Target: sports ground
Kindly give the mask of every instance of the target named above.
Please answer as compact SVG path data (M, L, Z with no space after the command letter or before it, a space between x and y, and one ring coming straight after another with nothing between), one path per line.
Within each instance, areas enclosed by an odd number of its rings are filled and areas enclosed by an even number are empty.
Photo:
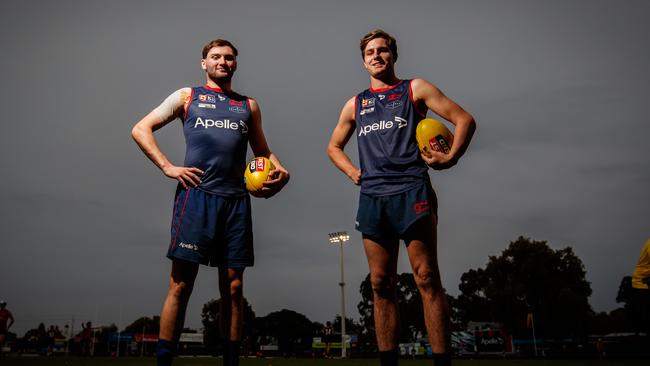
M105 366L114 365L137 366L150 366L155 365L155 358L88 358L72 357L68 358L62 357L47 358L43 357L7 357L0 359L0 365L5 366L87 366ZM626 366L639 366L648 364L648 360L597 360L593 359L579 360L468 360L455 360L453 365L460 366L540 366L544 365L563 366L597 366L601 365ZM240 361L241 366L361 366L374 366L379 365L378 359L356 359L344 360L271 358L273 359L244 359ZM222 360L213 358L195 358L180 358L174 361L174 366L222 366ZM400 366L428 366L432 364L431 360L400 360Z

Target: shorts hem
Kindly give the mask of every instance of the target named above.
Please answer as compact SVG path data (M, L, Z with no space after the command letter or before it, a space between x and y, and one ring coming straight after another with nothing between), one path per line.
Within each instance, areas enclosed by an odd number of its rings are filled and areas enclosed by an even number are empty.
M234 263L218 264L214 266L221 268L224 268L241 269L254 266L254 263L248 262L244 263Z
M404 230L398 234L400 239L404 239L404 238L407 233L415 223L422 219L423 219L431 215L435 215L434 211L429 211L428 213L417 217L412 220L406 225Z
M364 235L367 235L373 237L381 239L399 239L399 235L392 235L384 233L380 233L372 232L358 228L355 229Z
M195 258L190 258L174 254L167 254L166 257L171 260L179 260L191 263L198 264L203 264L203 265L207 264L207 262L203 262Z
M227 268L237 268L235 269L250 267L254 267L254 262L241 262L221 263L205 261L202 261L195 258L190 258L178 255L173 254L169 254L165 256L171 260L180 260L191 263L212 267Z

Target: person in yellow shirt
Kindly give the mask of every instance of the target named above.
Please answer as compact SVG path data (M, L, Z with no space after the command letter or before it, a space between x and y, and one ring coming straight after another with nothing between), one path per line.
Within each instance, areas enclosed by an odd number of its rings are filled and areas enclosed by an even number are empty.
M637 327L637 331L645 332L646 336L650 336L650 239L648 239L642 249L638 262L632 275L632 288L631 295L634 312L635 323Z
M645 290L649 290L650 288L650 239L648 239L642 249L638 262L632 275L632 287L635 289Z

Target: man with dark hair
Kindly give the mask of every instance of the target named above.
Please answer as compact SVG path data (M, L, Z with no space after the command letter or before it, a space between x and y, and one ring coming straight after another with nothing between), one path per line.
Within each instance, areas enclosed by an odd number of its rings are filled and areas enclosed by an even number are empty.
M237 64L238 50L229 42L218 38L203 47L201 64L206 76L206 85L197 87L179 89L135 125L132 131L133 138L149 159L168 177L178 181L174 207L170 242L167 255L172 261L170 287L161 313L159 339L156 352L159 365L171 365L183 325L187 305L200 264L219 267L219 288L221 296L220 326L224 340L224 366L238 365L243 317L243 269L254 264L250 198L246 191L243 180L247 148L249 143L255 156L268 158L275 166L260 192L263 197L268 198L279 192L289 179L289 173L269 148L262 127L260 108L255 100L234 92L231 83ZM181 119L187 147L184 166L175 166L165 156L157 145L153 132L177 118Z
M221 39L216 39L211 41L203 47L202 52L202 59L206 59L207 56L210 50L215 47L226 47L224 46L230 47L234 56L237 57L238 55L238 51L234 45L229 41Z
M395 38L381 30L376 30L363 37L360 46L364 66L370 77L370 88L351 98L345 103L328 146L328 154L333 163L357 185L361 186L356 226L362 234L364 247L369 264L370 278L373 291L375 329L382 366L398 365L398 309L396 293L397 263L400 239L404 240L416 283L422 298L425 322L436 365L448 365L451 361L451 348L448 306L439 273L437 255L437 199L429 180L428 167L438 170L449 168L456 164L468 147L475 128L474 118L429 82L422 79L402 80L396 77L394 66L398 56ZM446 154L428 149L420 154L415 137L416 124L424 118L429 110L455 125L455 138L450 152ZM360 169L353 164L343 149L356 129L359 152Z

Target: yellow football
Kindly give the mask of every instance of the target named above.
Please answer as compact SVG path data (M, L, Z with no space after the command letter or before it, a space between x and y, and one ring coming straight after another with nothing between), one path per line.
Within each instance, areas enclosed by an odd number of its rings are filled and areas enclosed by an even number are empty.
M447 154L450 150L453 142L453 135L445 125L439 121L431 118L426 118L419 122L416 128L416 138L420 151L424 151L425 147L427 147L431 150Z
M268 159L264 157L256 157L247 164L244 175L244 179L246 187L250 194L256 197L261 197L260 189L263 187L262 182L270 180L269 172L275 169L274 164Z

